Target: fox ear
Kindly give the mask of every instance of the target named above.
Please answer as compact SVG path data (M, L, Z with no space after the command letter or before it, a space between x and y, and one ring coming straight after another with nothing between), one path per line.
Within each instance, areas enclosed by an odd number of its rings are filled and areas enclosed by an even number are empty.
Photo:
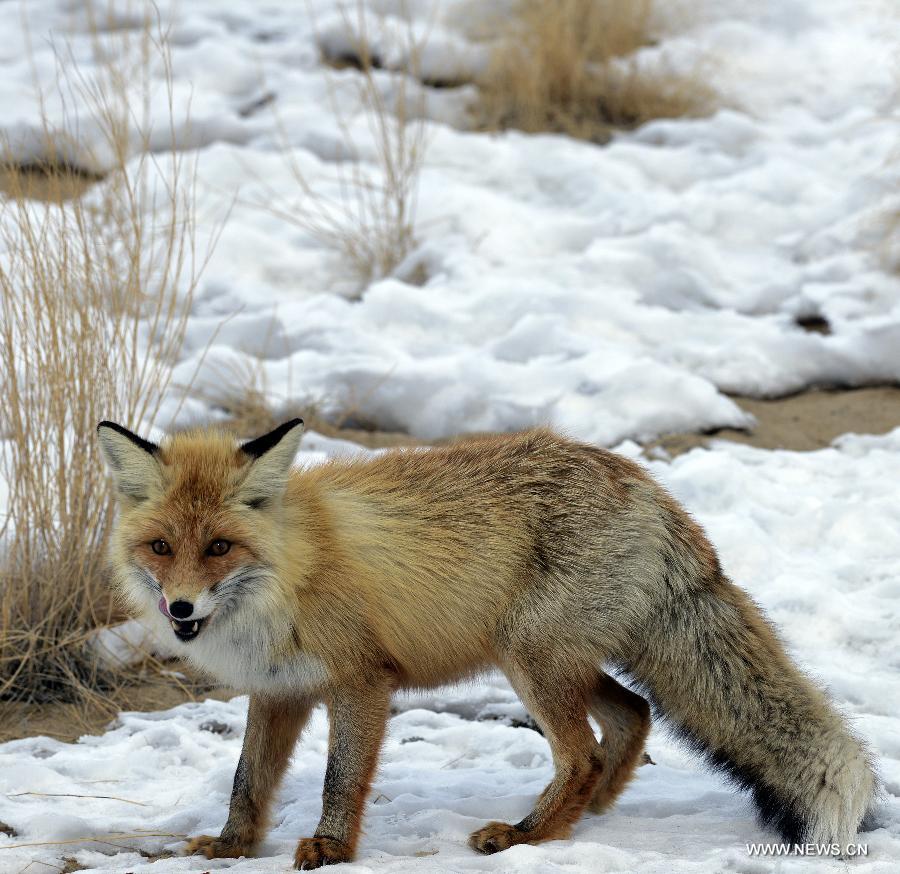
M265 435L242 445L240 451L250 458L251 464L245 479L239 489L238 496L241 502L253 508L262 507L268 500L282 495L287 485L289 471L298 450L303 429L303 419L296 418L285 423Z
M118 424L108 421L103 421L97 427L101 450L104 460L115 481L119 493L136 501L145 500L151 491L161 487L161 473L157 455L159 447L155 444L145 440Z

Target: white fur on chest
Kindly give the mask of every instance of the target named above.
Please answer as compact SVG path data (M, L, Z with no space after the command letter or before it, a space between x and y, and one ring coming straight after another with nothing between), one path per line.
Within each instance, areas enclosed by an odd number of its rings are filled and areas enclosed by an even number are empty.
M221 683L245 692L269 692L307 694L314 693L325 685L328 675L323 663L316 657L307 653L295 653L288 658L279 658L275 656L282 648L278 646L279 630L268 625L249 611L243 611L241 616L219 618L214 616L209 626L201 630L197 638L185 643L174 637L169 621L159 613L147 612L144 619L153 629L159 639L172 654L185 658L195 666Z
M235 622L228 621L218 628L214 625L203 631L197 639L182 646L182 652L191 662L223 683L247 692L283 692L310 693L322 687L327 679L327 673L320 659L306 653L297 653L286 659L272 658L277 649L272 633L258 627L251 630L242 628Z
M238 611L216 610L195 639L182 642L174 636L169 620L160 613L157 604L160 593L157 583L155 591L146 582L153 577L146 573L128 575L124 581L124 592L165 650L187 660L222 683L242 691L305 694L314 694L326 684L328 677L324 664L316 657L284 643L291 638L291 625L259 603L245 602Z

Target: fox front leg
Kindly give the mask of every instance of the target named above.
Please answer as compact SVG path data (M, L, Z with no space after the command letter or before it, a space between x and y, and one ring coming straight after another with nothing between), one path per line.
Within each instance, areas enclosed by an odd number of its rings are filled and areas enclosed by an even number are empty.
M390 689L387 684L374 683L366 687L334 689L328 699L330 718L329 753L324 782L322 815L314 837L300 840L295 855L295 867L302 870L314 869L324 865L350 861L355 854L364 806L376 766L389 712Z
M250 855L266 829L268 813L272 797L287 766L298 737L308 718L313 702L276 700L253 695L250 700L247 725L241 754L234 779L228 819L220 837L204 835L189 840L187 854L202 853L208 858L235 858Z

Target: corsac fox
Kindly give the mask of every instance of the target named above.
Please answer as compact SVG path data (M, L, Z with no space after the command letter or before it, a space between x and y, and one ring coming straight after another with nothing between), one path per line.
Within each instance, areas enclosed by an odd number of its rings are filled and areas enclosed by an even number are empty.
M294 419L243 446L215 430L178 433L155 445L108 421L98 427L103 455L117 487L121 514L110 546L118 585L134 610L168 636L192 664L250 695L248 723L222 835L195 837L187 848L211 858L249 856L265 831L268 807L312 707L326 703L331 725L322 814L315 836L300 840L294 859L299 869L352 860L394 690L438 686L492 667L501 669L548 739L556 773L525 818L514 824L493 821L471 834L470 846L483 853L564 837L585 810L608 811L640 763L651 720L648 701L610 676L624 674L709 762L753 794L762 818L790 842L848 843L871 804L877 784L866 751L822 693L794 666L772 628L749 597L727 579L702 529L640 466L618 455L543 431L469 440L442 448L392 451L372 458L333 461L305 470L292 470L303 422ZM599 743L587 719L594 715L603 733Z

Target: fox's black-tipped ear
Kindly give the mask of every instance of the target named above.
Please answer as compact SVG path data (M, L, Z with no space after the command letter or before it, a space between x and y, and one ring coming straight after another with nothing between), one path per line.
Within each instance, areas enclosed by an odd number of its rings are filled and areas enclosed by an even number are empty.
M102 455L107 466L115 481L118 491L124 496L137 501L145 500L153 490L161 486L161 473L157 455L159 447L155 444L143 439L122 426L109 421L103 421L97 427Z
M105 443L104 429L111 429L116 433L128 439L138 447L151 455L155 454L159 449L158 445L144 439L118 424L107 420L98 423L97 430L101 439L101 443Z
M255 458L260 457L274 447L292 430L303 425L303 420L299 418L294 418L262 436L246 443L241 446L242 451ZM298 432L297 441L299 446L299 437L302 432Z
M241 446L240 450L252 461L247 475L239 490L239 500L251 507L256 508L264 507L267 502L283 494L287 484L290 469L298 450L303 429L303 419L295 418L281 425L272 431Z

